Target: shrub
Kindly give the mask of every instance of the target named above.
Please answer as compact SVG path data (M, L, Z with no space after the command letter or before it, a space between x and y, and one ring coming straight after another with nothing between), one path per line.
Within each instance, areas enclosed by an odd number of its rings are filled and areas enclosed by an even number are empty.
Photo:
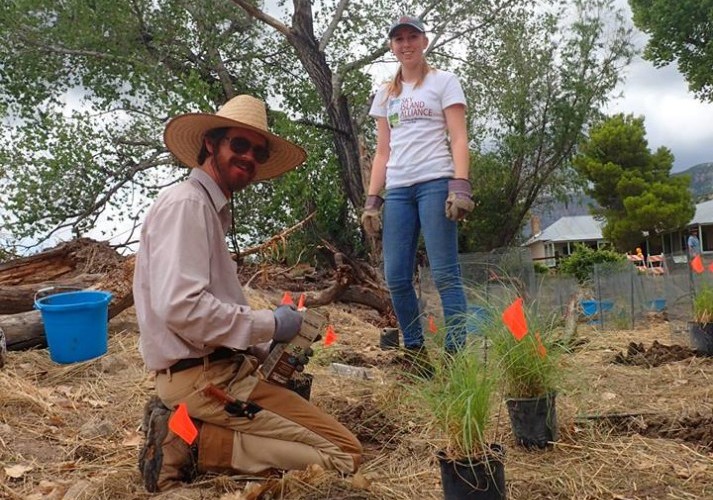
M534 265L534 270L536 274L549 274L550 270L550 268L544 264L543 264L539 262L535 262Z
M559 268L562 273L574 276L580 284L584 283L590 279L595 265L608 262L624 262L627 257L611 249L599 249L595 250L582 244L577 244L573 253L561 261Z

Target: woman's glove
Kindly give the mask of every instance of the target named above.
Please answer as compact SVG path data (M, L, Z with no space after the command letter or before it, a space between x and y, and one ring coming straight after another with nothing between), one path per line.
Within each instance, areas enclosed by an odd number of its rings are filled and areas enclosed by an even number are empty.
M294 305L281 305L274 310L275 326L275 330L273 336L273 341L278 342L285 343L289 342L299 333L303 319L302 314L297 311Z
M380 209L384 202L383 198L377 195L368 195L366 201L364 209L361 218L361 222L367 234L372 237L376 236L380 233L382 226Z
M472 199L472 189L470 180L458 178L448 180L448 189L449 193L445 205L446 217L453 221L460 221L469 213L473 210L475 205Z

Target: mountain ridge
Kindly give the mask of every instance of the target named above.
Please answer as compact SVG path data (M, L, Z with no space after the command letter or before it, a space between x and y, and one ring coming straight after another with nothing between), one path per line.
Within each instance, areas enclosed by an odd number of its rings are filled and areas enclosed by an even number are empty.
M583 193L575 193L565 202L557 202L543 203L538 207L532 207L535 229L543 230L561 218L567 216L590 215L589 206L595 204L594 199ZM713 162L704 162L693 166L680 172L672 173L671 177L690 175L689 190L693 197L694 202L698 203L713 199ZM523 236L528 239L533 233L533 219L523 230Z

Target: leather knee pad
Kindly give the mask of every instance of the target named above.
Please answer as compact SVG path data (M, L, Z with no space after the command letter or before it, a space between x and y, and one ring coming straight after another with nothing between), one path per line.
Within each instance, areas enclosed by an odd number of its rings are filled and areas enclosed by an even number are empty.
M199 472L224 472L233 470L232 463L234 431L223 427L208 423L203 423L200 431L200 435L198 445L198 455L197 466Z

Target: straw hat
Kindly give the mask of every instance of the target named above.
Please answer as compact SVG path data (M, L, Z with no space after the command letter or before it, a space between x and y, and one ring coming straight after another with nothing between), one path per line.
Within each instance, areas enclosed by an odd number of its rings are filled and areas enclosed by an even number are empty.
M264 102L249 95L239 95L229 100L215 114L205 113L188 113L172 118L166 126L164 133L164 141L167 147L179 161L189 167L198 167L197 158L203 144L204 135L211 129L226 127L240 127L252 130L264 136L268 142L270 157L266 163L257 165L254 182L273 178L302 164L306 158L306 152L300 147L269 132L267 125L267 116Z

